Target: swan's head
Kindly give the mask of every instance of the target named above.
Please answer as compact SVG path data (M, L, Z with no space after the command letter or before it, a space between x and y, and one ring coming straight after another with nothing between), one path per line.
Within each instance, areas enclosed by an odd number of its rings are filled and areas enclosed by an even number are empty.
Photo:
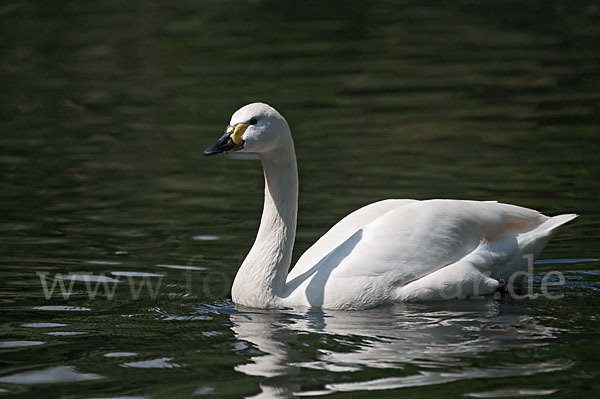
M237 151L255 153L265 153L277 149L290 140L290 132L289 127L285 119L275 109L268 105L263 103L253 103L245 106L236 111L232 116L223 136L213 145L205 150L203 155L211 155L220 153Z

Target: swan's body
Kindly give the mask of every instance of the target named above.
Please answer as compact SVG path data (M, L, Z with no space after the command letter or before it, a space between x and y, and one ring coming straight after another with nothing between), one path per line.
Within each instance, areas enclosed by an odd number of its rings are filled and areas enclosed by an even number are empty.
M212 147L205 151L206 155L234 150L257 153L262 161L265 177L265 201L260 227L254 244L238 271L232 287L232 301L249 307L268 308L291 306L307 306L334 309L362 309L400 301L436 300L495 293L503 280L513 282L516 272L527 270L528 263L540 253L557 227L575 218L574 214L547 217L534 210L495 202L448 200L386 200L365 206L342 219L301 256L294 268L288 274L296 228L298 184L296 160L293 142L287 122L278 112L266 104L255 103L243 107L234 114L225 135Z

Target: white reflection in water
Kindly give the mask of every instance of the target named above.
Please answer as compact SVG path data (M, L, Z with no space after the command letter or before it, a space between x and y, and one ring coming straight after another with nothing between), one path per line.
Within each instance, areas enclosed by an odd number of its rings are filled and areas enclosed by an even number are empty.
M512 397L535 396L542 396L551 395L559 391L555 389L504 389L491 391L469 393L464 396L478 398L495 398Z
M169 357L160 358L156 359L141 361L131 362L122 364L123 367L144 368L177 368L182 367L178 364L171 361L174 359Z
M213 387L209 386L201 386L194 391L194 395L212 395L215 391L215 389Z
M44 344L44 342L40 341L2 341L4 342L0 342L0 348L13 348L22 347L35 346Z
M67 324L61 323L42 322L40 323L29 323L21 324L22 327L33 328L55 328L67 326Z
M548 344L546 340L554 338L555 329L541 325L532 317L501 312L499 302L489 299L432 305L402 305L372 310L348 312L307 310L269 311L245 312L231 315L232 329L237 339L250 343L262 353L250 357L250 362L236 366L236 370L248 375L266 377L260 383L262 391L257 397L317 396L334 392L391 389L438 384L473 378L490 378L527 375L569 368L568 361L506 364L500 363L491 368L471 368L465 358L487 353ZM403 369L406 365L417 366L420 370L407 377L405 371L398 377L326 384L323 390L302 392L300 386L294 383L294 377L303 368L335 373L347 373L370 368ZM302 361L302 355L294 348L302 344L305 334L315 334L323 346L311 361ZM312 336L310 342L316 341Z
M111 358L116 357L116 358L121 357L127 357L136 356L137 354L138 353L130 352L111 352L103 355L105 357Z
M542 372L551 372L561 370L566 368L565 363L553 362L540 363L520 364L505 365L504 367L480 369L470 368L465 368L456 373L450 372L440 372L422 371L415 375L400 377L384 378L361 382L339 383L327 384L326 388L333 391L380 390L432 385L452 382L467 379L492 377L494 378L514 376L525 376L535 374Z
M190 266L182 265L173 265L161 264L157 264L156 267L169 268L169 269L180 270L199 271L203 271L208 269L205 267Z
M32 308L37 310L58 311L91 311L91 309L86 307L69 306L55 305L50 305L46 306L39 306Z
M115 276L132 277L161 277L164 275L160 274L144 272L136 272L118 271L111 272L111 274Z
M73 331L58 331L56 332L50 332L46 333L47 335L56 336L70 336L87 334L87 332Z
M100 375L91 373L82 373L78 371L72 366L60 366L58 367L53 367L41 370L28 371L7 376L0 378L0 382L12 384L40 384L59 383L83 381L87 381L100 379L105 377Z
M193 240L200 241L212 241L219 240L219 238L218 236L210 235L195 235L197 236L192 236Z

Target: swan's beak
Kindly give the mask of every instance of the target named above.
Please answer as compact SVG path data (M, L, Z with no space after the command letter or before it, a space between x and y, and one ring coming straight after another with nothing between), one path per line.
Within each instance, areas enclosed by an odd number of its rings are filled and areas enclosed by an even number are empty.
M245 123L240 123L233 126L228 126L226 130L224 135L214 144L210 147L204 150L204 155L212 155L221 153L228 152L236 151L242 149L244 144L243 135L247 128L248 128L249 124Z

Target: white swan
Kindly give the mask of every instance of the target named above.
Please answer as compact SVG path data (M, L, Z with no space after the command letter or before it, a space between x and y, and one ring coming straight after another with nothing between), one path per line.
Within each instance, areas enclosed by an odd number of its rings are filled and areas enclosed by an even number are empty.
M289 306L306 306L333 309L363 309L392 302L448 299L457 297L492 294L517 271L526 270L528 258L536 257L551 237L557 227L575 218L575 214L547 217L534 210L500 203L456 200L432 200L422 201L402 199L385 200L368 205L343 218L302 255L293 269L289 272L296 228L298 183L295 149L287 121L274 108L262 103L253 103L243 107L234 113L224 135L212 146L204 151L205 155L234 151L257 153L262 161L265 179L265 196L263 214L255 242L239 269L232 287L232 299L237 304L258 308L275 308Z

